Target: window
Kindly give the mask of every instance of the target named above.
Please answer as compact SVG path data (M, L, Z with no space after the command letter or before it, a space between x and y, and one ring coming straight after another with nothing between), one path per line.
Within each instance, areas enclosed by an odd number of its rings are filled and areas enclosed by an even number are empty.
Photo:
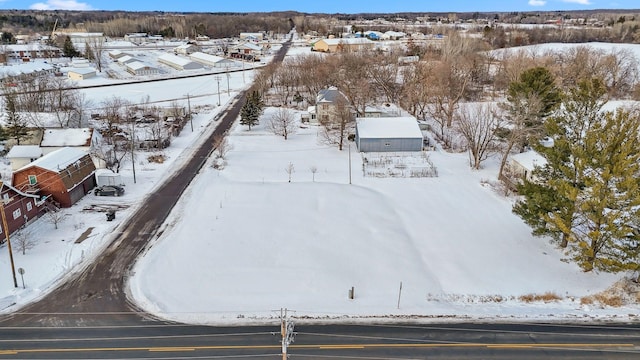
M10 199L9 195L8 193L4 193L3 196L2 196L5 203L9 201Z
M21 209L17 209L13 211L13 218L14 220L20 218L22 214L21 213Z
M37 184L37 179L36 175L28 175L29 183L30 185L34 185Z
M31 211L33 209L32 202L30 201L26 203L26 209L27 211Z

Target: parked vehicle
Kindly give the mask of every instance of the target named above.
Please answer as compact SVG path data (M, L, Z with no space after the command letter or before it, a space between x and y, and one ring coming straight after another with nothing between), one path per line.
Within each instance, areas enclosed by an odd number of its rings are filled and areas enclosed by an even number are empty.
M120 196L124 195L125 190L124 188L120 186L110 185L103 185L105 186L98 187L94 190L94 194L97 196Z

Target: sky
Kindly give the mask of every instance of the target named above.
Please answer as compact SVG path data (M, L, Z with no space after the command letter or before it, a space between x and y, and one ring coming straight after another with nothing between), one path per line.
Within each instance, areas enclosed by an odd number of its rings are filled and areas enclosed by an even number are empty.
M217 324L253 323L271 320L283 306L304 319L348 319L401 316L495 320L630 320L638 311L638 306L604 307L581 302L582 298L608 289L622 274L584 273L574 264L561 261L563 254L545 239L532 237L530 229L511 210L514 198L505 197L490 185L496 177L499 157L485 161L483 170L471 171L466 153L451 153L438 149L427 153L438 172L438 177L426 178L364 176L362 156L353 147L340 151L321 142L317 126L303 126L286 140L267 131L267 123L277 108L267 108L258 125L250 130L238 124L229 132L230 149L223 169L214 169L210 160L187 189L162 228L162 234L136 265L127 285L135 303L156 316L182 322ZM136 183L130 162L123 165L120 174L127 193L119 198L85 196L76 206L65 210L68 215L57 230L43 217L28 227L29 234L38 244L23 255L14 245L15 267L24 269L24 286L18 274L18 288L13 287L6 245L0 246L0 312L10 312L44 294L67 276L81 270L86 263L99 255L120 231L119 227L157 186L214 130L218 96L209 76L172 81L164 86L129 85L113 88L82 89L87 99L97 104L117 92L134 101L149 96L149 101L171 100L177 94L191 94L194 131L185 128L162 153L167 157L163 164L147 163L142 156L136 161ZM221 103L230 103L238 90L249 86L251 75L234 74L229 80L230 94L222 86ZM559 301L526 303L518 300L520 295L555 293ZM135 56L154 63L160 51L131 49ZM104 212L88 210L119 206L115 220L107 223ZM407 166L426 166L419 156L406 158ZM311 51L307 46L293 47L290 56ZM114 81L100 75L86 84ZM76 242L90 226L93 231L81 242ZM108 62L104 64L114 71L119 65ZM396 172L407 171L403 166L393 166ZM356 298L347 298L353 286ZM638 55L640 46L629 46ZM292 166L291 181L286 169Z
M415 0L390 1L386 0L355 1L347 2L340 0L313 1L283 0L205 1L190 1L182 2L171 0L138 0L134 1L124 0L0 0L0 9L101 10L199 12L261 12L291 10L310 13L351 13L438 12L513 11L608 9L639 9L640 5L636 0L489 0L481 1L471 0L437 1Z

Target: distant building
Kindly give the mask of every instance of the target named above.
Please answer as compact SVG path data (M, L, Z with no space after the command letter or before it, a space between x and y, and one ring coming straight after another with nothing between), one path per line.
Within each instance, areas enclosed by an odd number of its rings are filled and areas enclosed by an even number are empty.
M74 80L79 81L88 79L92 78L96 76L96 70L92 68L75 68L68 70L67 75L67 76L70 80Z
M164 54L158 57L158 62L169 66L175 69L180 70L191 70L200 69L204 67L200 64L185 58L170 54Z

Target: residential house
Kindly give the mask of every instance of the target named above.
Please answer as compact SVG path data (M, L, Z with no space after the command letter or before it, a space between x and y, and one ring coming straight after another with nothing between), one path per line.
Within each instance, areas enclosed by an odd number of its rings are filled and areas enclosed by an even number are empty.
M78 149L87 154L93 154L95 149L102 143L102 137L99 131L92 128L49 128L44 129L40 146L44 155L46 155L59 149L69 147ZM104 160L94 156L93 157L94 164L96 168L101 168L105 167Z
M42 198L38 195L25 193L8 184L0 181L0 197L5 217L0 217L0 245L6 241L7 233L10 235L27 224L32 220L40 216L45 210L45 204Z
M201 47L197 45L192 43L187 43L181 45L174 48L174 53L177 55L188 55L197 52L201 51Z
M47 45L39 44L21 44L20 45L8 44L2 46L2 51L6 56L7 59L11 59L23 61L29 61L33 59L49 59L62 57L62 52L59 48Z
M229 48L229 52L230 56L236 58L240 58L248 60L258 60L263 54L263 47L259 45L252 43L243 43L235 45Z
M14 145L11 149L6 156L9 159L12 171L14 171L34 161L42 156L43 152L39 145Z
M264 33L258 32L242 32L238 35L241 40L250 41L262 41L264 38Z
M322 124L331 123L336 121L341 112L344 112L344 108L349 106L349 102L345 95L335 87L329 87L329 88L320 90L316 98L316 102L315 111L318 122Z
M380 117L378 118L359 118L356 122L356 129L355 140L357 147L360 152L418 152L423 150L423 136L417 121L414 117Z
M20 192L33 195L48 196L54 201L58 207L70 207L95 187L96 182L94 173L96 169L89 154L78 148L65 147L47 154L13 173L12 184Z

